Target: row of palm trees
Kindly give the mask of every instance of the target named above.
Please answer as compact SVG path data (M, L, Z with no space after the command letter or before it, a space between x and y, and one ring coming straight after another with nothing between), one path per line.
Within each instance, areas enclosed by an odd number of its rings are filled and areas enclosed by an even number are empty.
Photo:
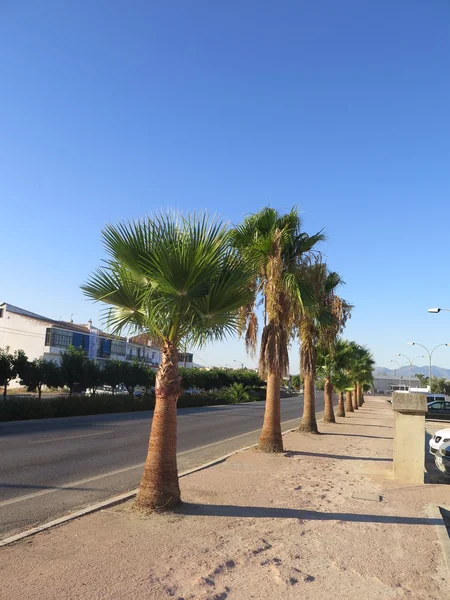
M362 406L364 402L363 392L369 390L373 383L373 375L374 361L369 350L353 341L348 341L337 337L333 343L327 347L318 346L318 373L324 377L324 422L331 423L336 422L333 406L332 395L336 391L340 396L335 416L345 417L347 412L354 412Z
M296 208L285 214L279 214L275 209L267 207L230 229L220 221L203 216L162 215L116 226L109 225L103 232L103 241L108 257L104 265L93 273L82 289L89 298L105 303L104 318L112 332L146 332L161 348L161 363L157 374L155 388L156 400L145 467L136 502L141 509L171 509L181 501L177 470L176 451L177 431L176 406L181 390L181 380L178 369L178 350L188 345L199 346L211 341L220 341L237 332L244 337L247 350L254 354L259 343L259 372L268 381L264 421L258 445L259 450L266 452L283 452L280 410L280 385L289 368L288 347L296 337L301 343L300 363L304 386L304 410L300 430L317 433L314 385L318 367L326 375L325 420L334 421L332 392L347 393L346 405L339 405L338 412L356 410L363 401L362 390L369 380L371 355L365 348L341 340L340 336L352 309L351 305L337 295L336 289L343 282L338 274L329 269L317 247L325 238L323 231L311 236L302 230L302 223ZM353 394L347 389L354 384ZM262 332L258 335L261 320Z

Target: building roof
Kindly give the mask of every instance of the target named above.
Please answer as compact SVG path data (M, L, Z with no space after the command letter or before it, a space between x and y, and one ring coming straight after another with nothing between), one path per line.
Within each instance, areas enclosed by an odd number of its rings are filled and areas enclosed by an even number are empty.
M89 333L92 328L87 324L77 324L65 321L55 320L21 308L5 302L5 303L0 304L0 307L6 308L6 311L20 315L30 319L37 320L54 326L81 333ZM108 337L116 337L97 329L99 328L92 327L99 334ZM127 339L118 337L117 339L125 340Z
M161 344L158 344L156 340L152 340L150 336L147 334L143 333L143 334L136 335L132 337L130 337L128 341L135 344L153 347L155 348L159 348Z
M27 318L43 322L52 326L80 333L88 334L93 330L99 335L121 341L127 341L127 337L115 336L103 331L96 327L88 325L71 323L71 322L57 320L46 317L21 308L5 302L0 304L0 308L5 308L7 312L11 312ZM139 345L156 347L160 347L154 343L152 344L149 336L145 334L143 334L130 338L129 342Z

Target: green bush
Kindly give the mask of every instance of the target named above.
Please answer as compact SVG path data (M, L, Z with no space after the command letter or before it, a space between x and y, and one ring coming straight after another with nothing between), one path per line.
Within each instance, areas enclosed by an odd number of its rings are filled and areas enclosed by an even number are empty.
M0 421L26 420L89 415L140 411L153 410L155 403L155 395L148 395L138 398L125 394L87 396L75 394L71 397L67 396L44 396L40 399L36 397L14 396L8 396L6 400L0 402ZM223 394L212 392L194 395L182 394L178 400L178 408L185 408L209 406L215 406L233 403L231 399ZM251 391L251 400L265 400L265 390Z

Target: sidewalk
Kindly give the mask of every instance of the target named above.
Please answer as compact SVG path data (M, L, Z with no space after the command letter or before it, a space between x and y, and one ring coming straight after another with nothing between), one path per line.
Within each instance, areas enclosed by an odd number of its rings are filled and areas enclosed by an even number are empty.
M219 465L187 476L180 481L185 505L176 513L143 517L133 513L127 503L87 516L0 550L0 599L5 600L118 599L181 600L281 600L300 599L384 600L388 598L439 600L450 597L450 583L433 520L425 507L430 504L450 504L450 485L405 486L391 480L393 417L391 407L382 398L368 398L363 408L334 425L320 424L321 436L293 433L285 435L286 456L265 455L252 451L239 453Z

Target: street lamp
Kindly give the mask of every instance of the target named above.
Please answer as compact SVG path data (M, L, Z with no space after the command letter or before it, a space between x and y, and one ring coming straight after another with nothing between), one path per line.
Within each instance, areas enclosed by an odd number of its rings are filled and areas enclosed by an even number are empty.
M431 353L426 347L421 344L413 342L408 342L408 345L414 346L415 345L419 346L426 350L428 354L429 358L429 384L430 390L428 391L431 391L431 382L432 360L432 356L435 350L440 347L445 346L449 347L450 345L450 344L446 343L440 344L435 347L431 350ZM448 310L446 309L433 309L438 311L441 310Z
M410 366L409 377L409 390L408 390L410 393L411 386L411 382L412 370L413 362L418 358L424 358L424 356L422 355L418 356L413 359L411 359L407 356L399 353L395 356L401 356L405 357L408 361Z
M401 382L401 372L402 366L408 366L406 365L399 365L401 364L397 361L393 360L389 361L392 362L398 365L399 369L399 390L400 392Z
M450 309L444 308L429 308L428 311L429 313L433 313L436 314L442 311L445 311L450 312Z
M233 362L236 362L241 365L241 368L243 371L244 367L244 363L238 360L234 359L233 358Z

